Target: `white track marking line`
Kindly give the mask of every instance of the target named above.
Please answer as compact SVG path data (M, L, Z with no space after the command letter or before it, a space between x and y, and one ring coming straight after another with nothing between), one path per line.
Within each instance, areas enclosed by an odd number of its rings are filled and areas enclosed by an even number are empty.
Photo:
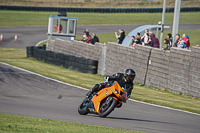
M48 40L43 40L39 42L35 45L37 46L41 43L45 42L46 41Z
M35 73L28 70L27 70L14 66L11 65L3 62L0 62L2 64L15 68L29 73L35 75L39 76L43 78L51 80L62 84L78 88L83 90L87 90L88 92L88 89L74 85L67 83L54 79L44 76L40 74ZM154 104L148 103L143 102L131 99L127 99L130 101L139 103L148 105L161 108L172 110L186 113L194 115L200 116L200 114L195 113L187 111L179 110L181 109L176 109L168 107L158 105Z

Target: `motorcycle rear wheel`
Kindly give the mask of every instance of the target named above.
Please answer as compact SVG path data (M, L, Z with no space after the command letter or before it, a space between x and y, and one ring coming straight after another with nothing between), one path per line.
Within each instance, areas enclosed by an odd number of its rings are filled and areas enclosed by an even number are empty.
M78 109L78 113L81 115L86 115L90 112L89 111L87 107L88 104L86 103L89 101L84 101L88 98L85 98L81 104Z
M107 97L107 99L112 98L112 100L109 100L109 102L104 101L106 102L102 104L99 109L99 116L101 117L105 117L111 113L114 109L117 104L117 100L111 97Z

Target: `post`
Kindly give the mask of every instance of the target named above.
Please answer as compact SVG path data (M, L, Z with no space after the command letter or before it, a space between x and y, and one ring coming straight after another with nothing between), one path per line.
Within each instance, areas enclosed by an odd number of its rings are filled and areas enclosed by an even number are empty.
M166 4L166 0L164 0L163 6L162 19L161 31L160 40L160 48L162 48L163 37L164 25L165 16Z
M107 46L103 45L102 50L101 64L101 70L100 74L103 75L105 75L105 69L106 65L105 67L106 63L106 47Z
M174 15L173 23L172 36L173 37L172 44L172 48L174 45L174 43L176 38L175 37L177 33L178 35L179 23L180 10L181 6L181 0L175 0Z

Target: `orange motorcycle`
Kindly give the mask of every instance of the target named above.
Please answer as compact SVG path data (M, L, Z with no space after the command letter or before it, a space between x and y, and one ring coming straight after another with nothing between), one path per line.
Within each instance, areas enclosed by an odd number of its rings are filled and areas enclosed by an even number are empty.
M111 86L107 87L102 89L96 93L92 94L92 96L90 97L85 98L81 104L78 109L79 114L82 115L87 115L88 113L97 114L101 117L105 117L111 113L111 112L115 110L113 109L121 105L123 101L126 101L127 99L126 85L121 81L114 81Z

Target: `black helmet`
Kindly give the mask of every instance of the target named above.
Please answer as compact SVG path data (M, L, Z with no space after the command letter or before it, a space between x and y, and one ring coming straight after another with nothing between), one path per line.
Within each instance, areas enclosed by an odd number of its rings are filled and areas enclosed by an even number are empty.
M131 82L135 79L136 73L133 69L125 69L124 74L125 79L126 77L127 82Z

